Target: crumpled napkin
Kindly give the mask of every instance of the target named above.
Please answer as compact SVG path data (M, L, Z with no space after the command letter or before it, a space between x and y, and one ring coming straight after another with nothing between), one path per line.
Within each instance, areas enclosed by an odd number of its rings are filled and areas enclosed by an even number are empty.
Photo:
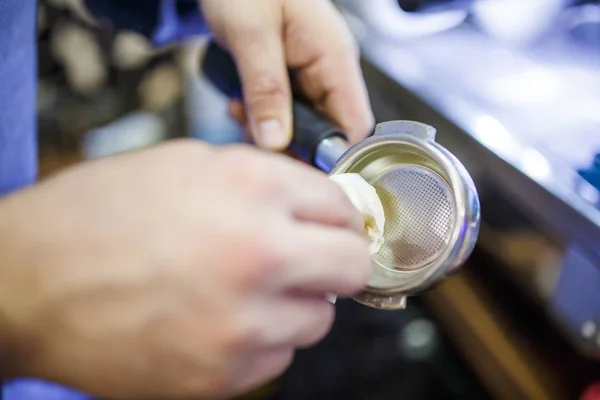
M354 173L332 175L330 179L338 184L346 194L354 205L364 217L366 229L369 241L369 249L372 255L377 253L383 244L384 240L385 215L382 203L374 187L372 186L358 174Z
M372 254L376 254L384 243L384 239L385 215L382 203L374 187L358 174L354 173L331 175L330 179L339 185L349 198L353 204L363 216L365 223L365 228L369 241L369 250ZM336 295L328 295L328 300L335 305Z

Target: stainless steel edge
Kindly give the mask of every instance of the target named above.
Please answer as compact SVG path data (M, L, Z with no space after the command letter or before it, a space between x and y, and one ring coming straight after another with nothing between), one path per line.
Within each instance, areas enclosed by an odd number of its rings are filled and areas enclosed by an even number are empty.
M363 55L363 68L374 103L382 104L382 107L373 106L377 117L384 119L397 118L399 113L409 113L410 118L421 120L435 126L443 135L438 135L438 141L463 162L476 182L480 176L487 175L515 198L536 219L553 231L562 236L565 241L580 244L600 260L600 209L582 197L564 182L537 179L522 168L514 156L502 153L487 146L470 131L468 115L460 112L454 113L439 105L429 93L408 88L401 79L392 76L381 64L381 59L375 54L368 54ZM574 182L582 180L573 171L571 179ZM520 151L527 151L527 146L523 143Z

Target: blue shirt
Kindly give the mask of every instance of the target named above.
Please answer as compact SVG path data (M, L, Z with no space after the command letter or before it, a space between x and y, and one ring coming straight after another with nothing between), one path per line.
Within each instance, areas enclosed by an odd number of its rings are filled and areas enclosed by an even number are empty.
M36 32L37 0L0 0L0 197L34 183L37 177L36 87L37 81ZM109 20L117 28L134 30L147 36L156 44L160 45L192 35L207 33L195 0L85 0L89 9L97 18ZM90 399L89 396L52 384L36 380L23 380L8 381L2 388L2 400L67 400Z
M37 176L36 111L37 58L36 36L37 0L0 0L0 196L34 183ZM160 45L192 35L207 32L204 25L195 0L86 0L89 9L97 18L108 20L117 28L134 30L147 36L156 44Z

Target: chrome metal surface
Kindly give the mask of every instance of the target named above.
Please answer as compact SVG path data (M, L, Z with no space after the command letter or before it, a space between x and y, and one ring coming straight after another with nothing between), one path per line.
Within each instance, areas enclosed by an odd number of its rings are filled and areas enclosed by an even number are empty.
M436 134L436 128L420 122L410 121L388 121L377 124L375 131L376 135L394 134L401 132L417 137L425 141L434 141Z
M454 217L456 210L455 202L451 190L443 178L430 169L412 164L407 164L387 169L371 183L376 189L383 204L387 221L385 231L385 241L379 252L375 256L377 263L388 268L406 271L415 271L425 267L439 257L444 248L448 245L454 224Z
M586 254L590 264L558 259L554 278L544 285L543 296L534 294L562 330L573 334L575 345L582 344L581 326L588 317L600 322L600 303L598 299L600 267L600 191L577 172L589 167L600 150L600 50L592 43L597 39L593 26L599 14L596 7L574 7L559 15L541 41L523 47L507 45L467 23L436 34L411 39L392 37L381 32L387 17L375 18L375 5L363 16L346 9L353 14L349 20L362 49L364 70L377 119L384 120L399 116L426 121L441 130L437 140L462 160L478 184L483 183L502 194L523 216L550 241L561 243L557 251L577 245ZM597 347L583 340L589 356L597 356ZM520 18L533 18L532 14L522 15L509 15L515 25ZM546 262L540 272L555 269ZM540 273L536 279L547 281L547 276ZM499 239L494 235L489 235L490 244ZM481 240L488 242L487 234Z
M369 307L384 310L402 310L406 308L407 300L407 296L401 293L397 294L383 294L368 290L360 293L352 297L352 299L359 303Z
M600 52L580 51L569 45L568 33L552 39L554 47L547 46L535 53L527 54L491 41L466 24L447 32L410 41L394 41L378 33L378 27L363 25L358 38L365 61L398 85L391 87L389 79L373 90L374 95L389 104L404 98L403 106L420 113L419 119L443 118L468 135L461 143L468 143L479 155L474 168L484 169L505 185L537 215L558 231L570 236L572 241L583 243L600 258L600 249L596 241L600 234L600 192L589 185L577 174L577 169L587 167L600 150L599 118L597 111L600 107ZM451 151L466 153L472 149L459 149L450 145ZM511 169L522 175L513 179ZM477 143L477 150L471 142Z
M315 165L322 170L329 173L333 167L342 156L349 148L348 142L341 138L336 136L325 139L320 142L315 154Z
M379 252L373 256L373 274L366 291L353 298L357 301L376 308L397 309L405 307L405 297L424 291L461 266L473 249L479 230L480 212L478 198L474 183L460 162L445 149L434 141L435 129L425 124L409 121L390 121L378 125L373 136L349 149L333 167L329 174L358 173L377 190L384 207L386 218L384 236L385 242Z

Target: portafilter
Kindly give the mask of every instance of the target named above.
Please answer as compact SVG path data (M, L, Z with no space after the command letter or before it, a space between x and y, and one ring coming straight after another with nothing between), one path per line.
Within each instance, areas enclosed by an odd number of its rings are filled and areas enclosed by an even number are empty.
M436 129L420 122L398 120L378 123L372 136L353 146L348 145L346 134L313 108L300 94L294 91L293 106L293 139L291 148L308 162L331 175L350 173L358 173L375 188L382 202L385 214L384 243L378 252L372 256L372 276L365 290L352 297L355 301L374 308L392 310L405 308L407 296L415 295L426 290L461 267L473 251L479 233L480 219L480 206L477 191L472 179L463 165L452 153L435 141ZM227 51L212 41L208 46L202 64L202 72L217 88L230 98L242 99L243 93L235 63Z

